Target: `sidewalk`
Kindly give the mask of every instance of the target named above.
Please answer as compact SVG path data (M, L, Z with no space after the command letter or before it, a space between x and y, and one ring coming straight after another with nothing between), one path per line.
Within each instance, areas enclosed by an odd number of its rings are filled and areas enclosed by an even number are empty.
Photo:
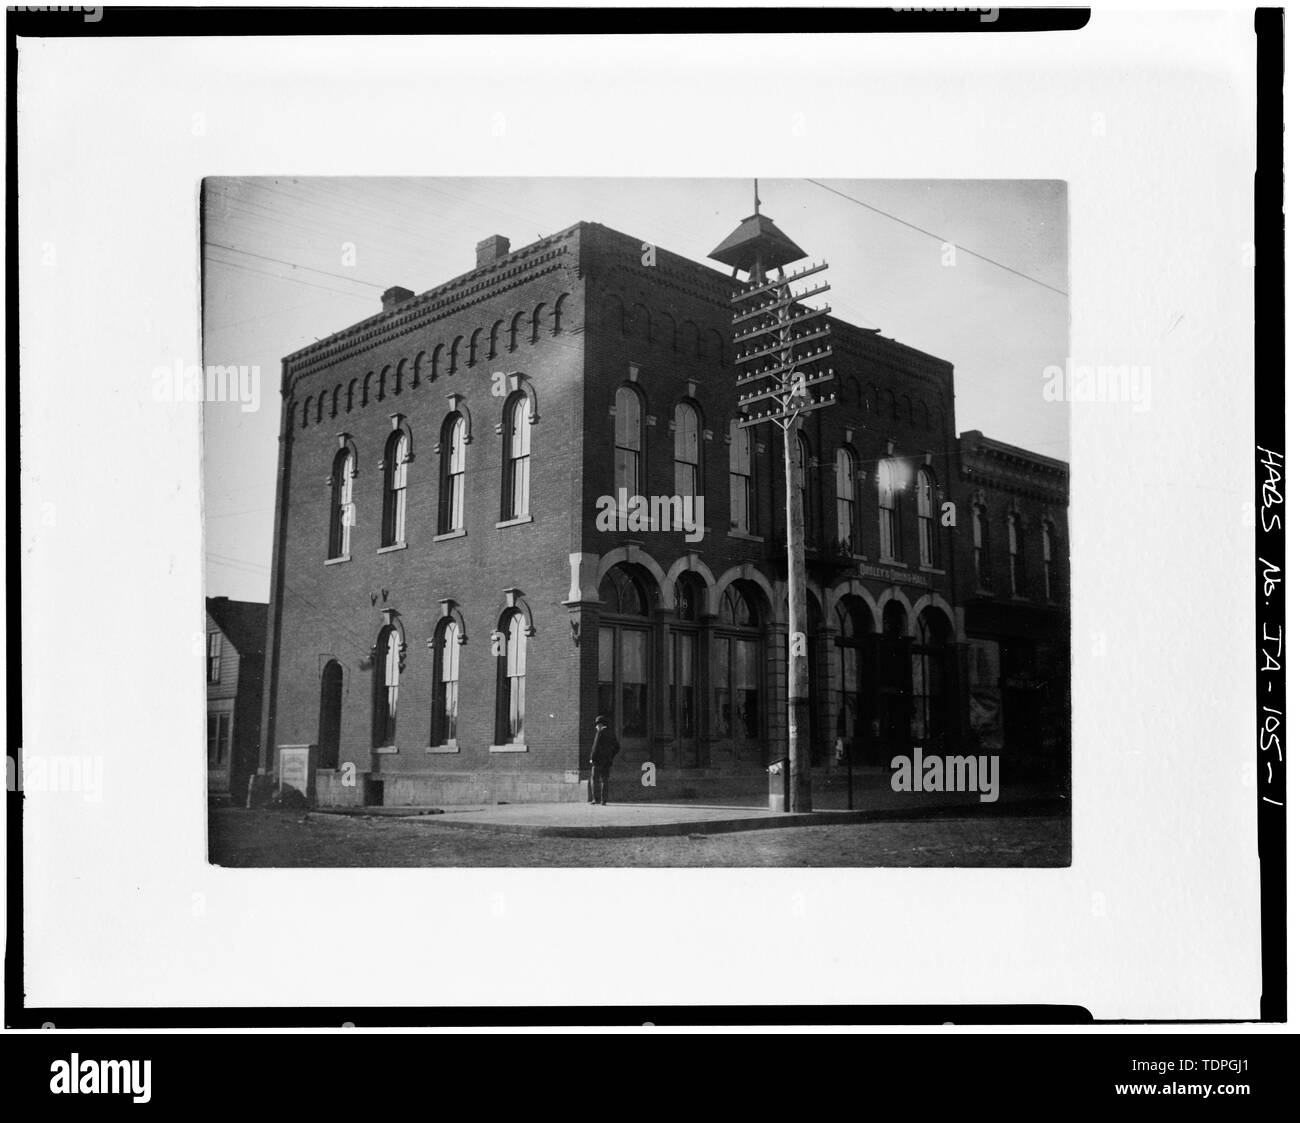
M414 824L543 836L613 838L705 834L912 819L1016 815L1067 815L1069 802L1035 787L1006 787L996 802L980 804L977 793L898 793L888 789L869 790L855 795L854 810L818 809L808 813L773 812L753 804L618 802L599 807L585 802L512 804L438 808L396 807L318 810L313 815L344 814L393 818Z

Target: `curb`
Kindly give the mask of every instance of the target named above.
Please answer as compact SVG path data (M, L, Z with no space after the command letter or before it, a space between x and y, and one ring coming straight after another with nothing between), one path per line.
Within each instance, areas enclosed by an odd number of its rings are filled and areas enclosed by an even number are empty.
M420 813L404 816L388 816L397 820L453 829L546 837L605 838L662 837L731 833L799 827L952 818L985 818L1029 814L1045 817L1060 817L1069 813L1068 804L1062 807L1060 801L1041 799L998 805L996 811L982 810L979 805L818 812L800 813L772 813L770 818L711 819L637 825L548 825L474 821Z

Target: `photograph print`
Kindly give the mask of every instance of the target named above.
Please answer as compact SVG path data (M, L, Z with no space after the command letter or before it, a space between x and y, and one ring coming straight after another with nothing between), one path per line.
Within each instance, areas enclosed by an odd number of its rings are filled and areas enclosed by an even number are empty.
M250 178L209 178L202 183L203 367L157 371L155 392L203 400L206 577L208 861L224 866L1067 866L1071 864L1069 402L1092 384L1068 363L1067 184L1057 181Z

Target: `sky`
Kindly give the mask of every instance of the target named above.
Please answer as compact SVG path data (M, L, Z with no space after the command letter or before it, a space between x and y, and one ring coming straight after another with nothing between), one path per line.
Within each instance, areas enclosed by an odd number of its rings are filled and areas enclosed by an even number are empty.
M379 312L381 292L396 284L421 293L474 268L475 243L492 234L506 235L514 250L583 220L597 222L705 264L709 252L754 208L752 180L261 177L206 180L203 229L204 365L244 365L261 372L256 396L245 385L244 402L208 401L203 406L207 594L266 602L269 589L282 356ZM828 261L831 290L824 298L837 316L954 363L956 426L1067 461L1069 404L1044 400L1044 368L1065 366L1068 349L1067 192L1061 181L772 180L758 181L761 210L814 259Z

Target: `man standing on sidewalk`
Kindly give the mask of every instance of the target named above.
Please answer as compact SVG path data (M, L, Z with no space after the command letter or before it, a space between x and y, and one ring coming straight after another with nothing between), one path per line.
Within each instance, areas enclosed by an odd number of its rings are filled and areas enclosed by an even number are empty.
M603 805L607 803L610 767L620 748L619 742L608 726L606 718L602 715L596 718L597 731L590 758L591 776L589 795L589 803Z

